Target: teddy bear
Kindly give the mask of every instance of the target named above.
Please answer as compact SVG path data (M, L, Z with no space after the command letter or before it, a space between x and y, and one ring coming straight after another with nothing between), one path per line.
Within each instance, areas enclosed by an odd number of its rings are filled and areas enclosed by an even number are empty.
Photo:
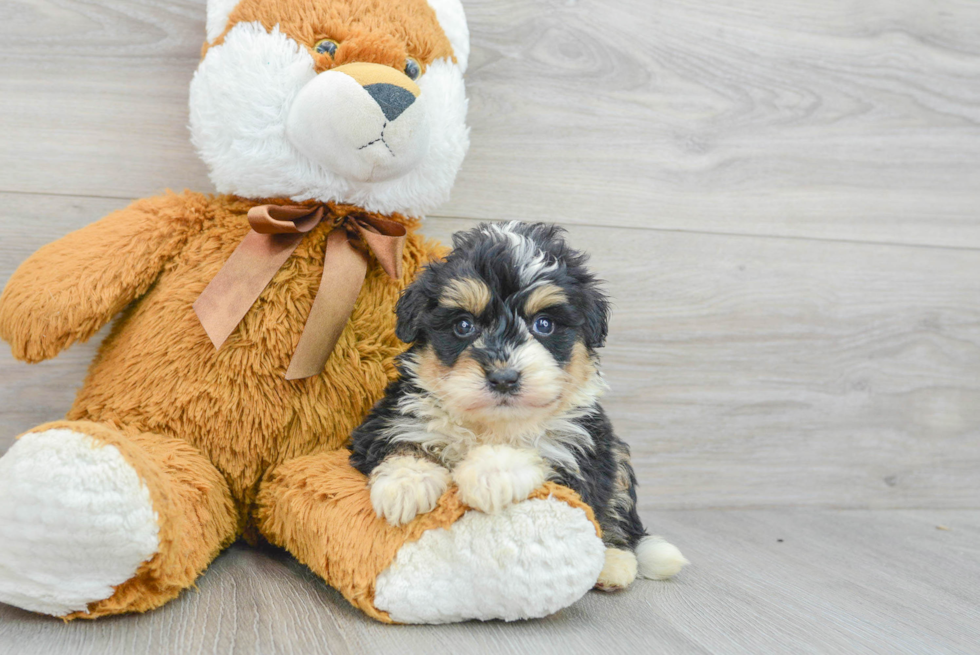
M348 464L348 437L396 374L393 359L407 347L396 338L394 304L417 271L444 251L418 234L421 216L447 198L469 143L463 77L469 53L468 30L460 0L209 0L202 58L190 86L191 140L207 166L218 196L186 191L142 199L41 249L19 266L0 296L0 333L20 361L40 362L93 335L115 318L66 417L27 431L0 460L0 602L70 620L154 609L186 590L222 550L239 538L282 546L369 616L384 622L429 622L540 617L572 604L593 586L604 563L604 550L592 512L572 491L548 482L527 500L492 515L469 509L450 488L433 511L397 528L374 515L365 478Z

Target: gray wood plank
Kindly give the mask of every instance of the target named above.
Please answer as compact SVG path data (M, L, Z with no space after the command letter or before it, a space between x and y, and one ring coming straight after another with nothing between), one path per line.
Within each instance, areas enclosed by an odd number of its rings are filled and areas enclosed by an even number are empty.
M980 246L980 5L960 0L910 0L902 3L804 2L721 1L695 4L670 0L584 0L564 3L467 0L475 51L469 76L473 146L450 203L439 215L478 218L532 217L569 223L955 246ZM204 0L173 3L64 0L18 4L15 18L0 25L0 121L6 128L0 153L0 190L137 197L168 187L208 190L206 171L193 153L187 136L186 87L198 60Z
M620 433L632 444L643 506L653 508L793 506L980 508L980 251L571 226L571 241L592 251L594 267L606 279L615 304L609 343L602 358L611 389L605 405ZM16 433L64 414L94 352L94 342L74 347L55 360L33 367L13 361L6 347L0 349L0 451ZM0 194L0 222L5 238L0 246L0 284L34 248L124 203L117 200ZM433 218L425 224L425 232L446 241L452 231L473 226L473 220Z
M494 653L841 653L975 653L980 639L980 613L976 604L980 570L980 511L867 511L790 510L708 511L643 513L646 521L681 546L694 563L672 582L639 581L628 591L613 595L591 592L574 606L544 620L506 624L499 622L437 626L384 626L365 618L303 567L279 551L258 551L239 544L218 558L193 591L149 614L67 624L0 605L0 653L35 654L197 653L220 654L431 652Z

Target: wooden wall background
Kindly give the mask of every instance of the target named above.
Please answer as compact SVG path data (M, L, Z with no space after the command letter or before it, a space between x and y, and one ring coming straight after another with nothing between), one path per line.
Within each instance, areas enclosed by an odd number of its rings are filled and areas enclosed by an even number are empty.
M612 389L606 408L635 453L643 510L680 527L686 520L735 529L743 518L808 530L828 509L980 510L980 3L970 0L465 0L474 46L468 78L472 147L449 204L429 218L425 231L441 238L484 219L548 220L567 224L574 244L589 249L616 302L605 362ZM211 189L207 174L188 142L186 98L203 36L204 0L0 0L0 284L35 248L136 199L169 188ZM0 453L23 429L63 415L96 349L91 342L31 368L0 349ZM874 632L842 639L840 645L891 643ZM957 552L977 555L975 528ZM708 644L712 637L687 631L683 643ZM854 534L874 514L850 513ZM868 534L868 544L906 528ZM948 515L978 524L975 512ZM761 508L787 510L776 514L743 513ZM821 602L802 610L819 613L829 607Z
M860 507L980 507L980 5L970 0L784 2L576 1L475 0L466 3L475 48L468 78L473 144L450 203L428 221L426 232L443 238L479 219L548 220L568 224L573 242L589 249L616 302L605 366L613 390L607 406L619 429L634 446L644 505L662 508L791 506ZM0 283L38 246L135 199L171 188L212 189L185 129L187 86L199 59L204 1L62 1L8 2L0 28L2 150L0 154ZM21 430L63 415L94 351L92 342L34 368L13 361L5 347L0 355L0 448Z

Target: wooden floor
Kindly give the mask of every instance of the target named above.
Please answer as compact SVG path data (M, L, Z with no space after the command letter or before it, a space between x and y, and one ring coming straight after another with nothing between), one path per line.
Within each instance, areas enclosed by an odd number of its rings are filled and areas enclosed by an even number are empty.
M199 582L198 589L149 614L69 624L0 606L0 653L67 654L144 653L148 655L207 653L268 655L275 653L472 653L538 655L690 653L777 653L904 654L977 653L980 640L977 562L980 557L980 521L975 510L738 510L644 511L644 520L681 541L695 564L671 583L642 582L615 596L593 591L578 603L547 619L524 623L478 622L444 626L387 626L369 620L288 555L235 546L219 558Z
M618 596L593 594L546 621L427 627L383 627L364 618L286 555L236 546L216 561L195 590L152 614L68 624L0 606L0 653L360 653L390 651L562 653L979 653L980 633L980 4L972 0L465 0L475 45L468 80L473 145L450 203L429 219L425 231L441 238L484 219L550 220L568 225L573 243L589 249L616 302L604 364L612 390L606 406L621 434L633 444L644 518L653 529L679 545L694 563L671 583L641 582ZM203 34L204 0L0 0L0 285L33 249L136 199L168 188L212 189L188 141L186 101ZM0 453L20 431L64 414L95 350L97 339L31 368L0 352Z

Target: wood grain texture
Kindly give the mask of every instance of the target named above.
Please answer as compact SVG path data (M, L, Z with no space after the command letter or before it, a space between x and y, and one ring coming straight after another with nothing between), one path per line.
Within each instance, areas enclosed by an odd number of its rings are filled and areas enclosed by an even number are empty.
M593 253L593 266L606 280L615 305L609 343L603 354L604 369L612 389L605 404L620 434L632 444L642 506L656 508L792 506L980 508L980 251L570 226L569 239ZM0 388L0 450L19 432L64 413L94 353L96 345L90 342L36 367L14 362L5 347L0 352L0 366L7 376ZM0 283L35 248L123 204L117 200L0 194L0 220L6 235L0 254ZM477 224L471 219L430 218L425 233L448 242L451 232Z
M903 2L716 0L694 4L680 0L467 0L475 52L468 77L473 145L450 203L439 215L484 218L532 217L569 223L972 247L980 246L980 4L966 0L910 0ZM179 2L51 0L11 4L12 18L0 27L0 123L8 128L0 158L0 190L139 198L167 187L209 190L205 169L194 155L187 134L186 88L198 60L203 24L203 0Z
M0 654L9 655L226 654L435 652L570 655L602 653L706 653L973 654L980 639L980 616L975 599L980 576L980 511L758 511L644 512L644 519L681 546L694 563L672 582L637 581L628 591L612 595L592 592L573 606L547 619L519 623L477 622L444 626L384 626L365 617L286 554L236 545L216 561L194 589L154 613L68 624L0 605Z

